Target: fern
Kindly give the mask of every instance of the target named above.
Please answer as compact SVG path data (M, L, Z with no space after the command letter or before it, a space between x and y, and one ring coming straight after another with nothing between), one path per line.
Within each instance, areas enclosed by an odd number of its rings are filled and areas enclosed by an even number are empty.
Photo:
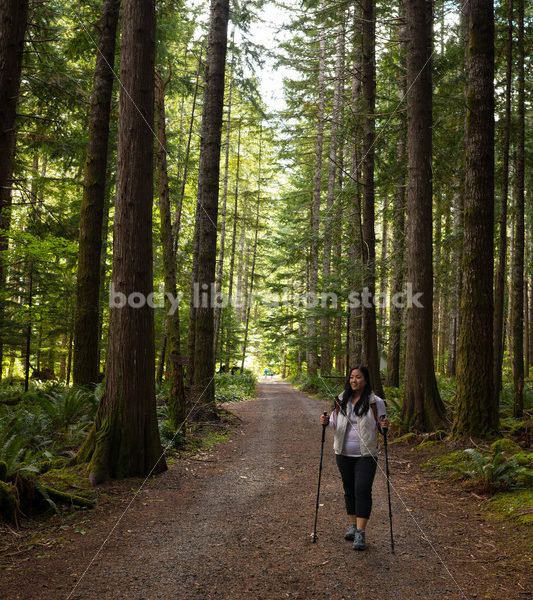
M519 482L532 477L533 473L527 466L520 464L517 455L507 458L502 450L497 448L493 454L484 454L474 448L470 448L463 451L471 459L469 464L464 468L463 473L476 482L480 484L487 489L494 488L505 488L517 485Z

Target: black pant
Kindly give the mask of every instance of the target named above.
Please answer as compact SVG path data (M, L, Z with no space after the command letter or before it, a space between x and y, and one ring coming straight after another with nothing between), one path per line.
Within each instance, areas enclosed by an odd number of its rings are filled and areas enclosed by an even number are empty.
M370 516L372 505L372 487L377 465L377 457L372 456L358 457L352 457L340 455L336 455L336 460L341 476L343 484L346 509L348 515L355 515L358 517L368 519Z

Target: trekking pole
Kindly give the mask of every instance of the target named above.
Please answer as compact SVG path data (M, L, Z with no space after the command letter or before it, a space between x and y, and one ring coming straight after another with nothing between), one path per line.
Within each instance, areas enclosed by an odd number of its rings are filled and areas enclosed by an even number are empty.
M317 527L317 523L319 504L319 498L321 479L322 468L323 458L323 451L325 439L325 433L327 425L322 425L323 429L322 428L321 448L319 468L318 486L316 504L314 526L314 530L312 535L313 543L316 543L317 537L317 532L316 534ZM324 411L323 415L325 416L327 415L327 411Z
M389 516L390 528L390 533L391 551L394 555L394 544L392 523L392 519L391 498L390 494L389 471L388 455L387 436L388 428L382 428L384 439L385 460L386 466L386 474L388 497Z

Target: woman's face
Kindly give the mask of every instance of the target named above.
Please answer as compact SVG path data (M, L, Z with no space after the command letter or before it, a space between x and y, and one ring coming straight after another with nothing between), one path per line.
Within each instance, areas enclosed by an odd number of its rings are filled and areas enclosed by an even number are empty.
M362 392L366 384L365 378L362 372L358 369L353 369L350 374L350 378L349 381L352 391L357 392Z

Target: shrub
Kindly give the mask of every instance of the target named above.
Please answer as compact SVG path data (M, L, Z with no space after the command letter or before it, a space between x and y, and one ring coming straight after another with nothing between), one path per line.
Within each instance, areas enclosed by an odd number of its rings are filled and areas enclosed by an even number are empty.
M519 483L533 479L533 471L526 466L521 464L517 455L507 458L505 454L498 446L495 451L490 454L484 454L477 449L469 448L463 451L470 459L470 460L463 472L481 491L494 491L500 489L505 489L519 485Z
M252 373L246 371L243 373L237 373L233 375L230 373L224 373L216 374L215 379L215 397L217 403L232 402L236 402L245 400L255 398L255 393L256 379Z
M161 443L164 449L171 448L178 449L184 446L187 440L183 427L176 432L173 428L168 420L160 420L158 423Z

